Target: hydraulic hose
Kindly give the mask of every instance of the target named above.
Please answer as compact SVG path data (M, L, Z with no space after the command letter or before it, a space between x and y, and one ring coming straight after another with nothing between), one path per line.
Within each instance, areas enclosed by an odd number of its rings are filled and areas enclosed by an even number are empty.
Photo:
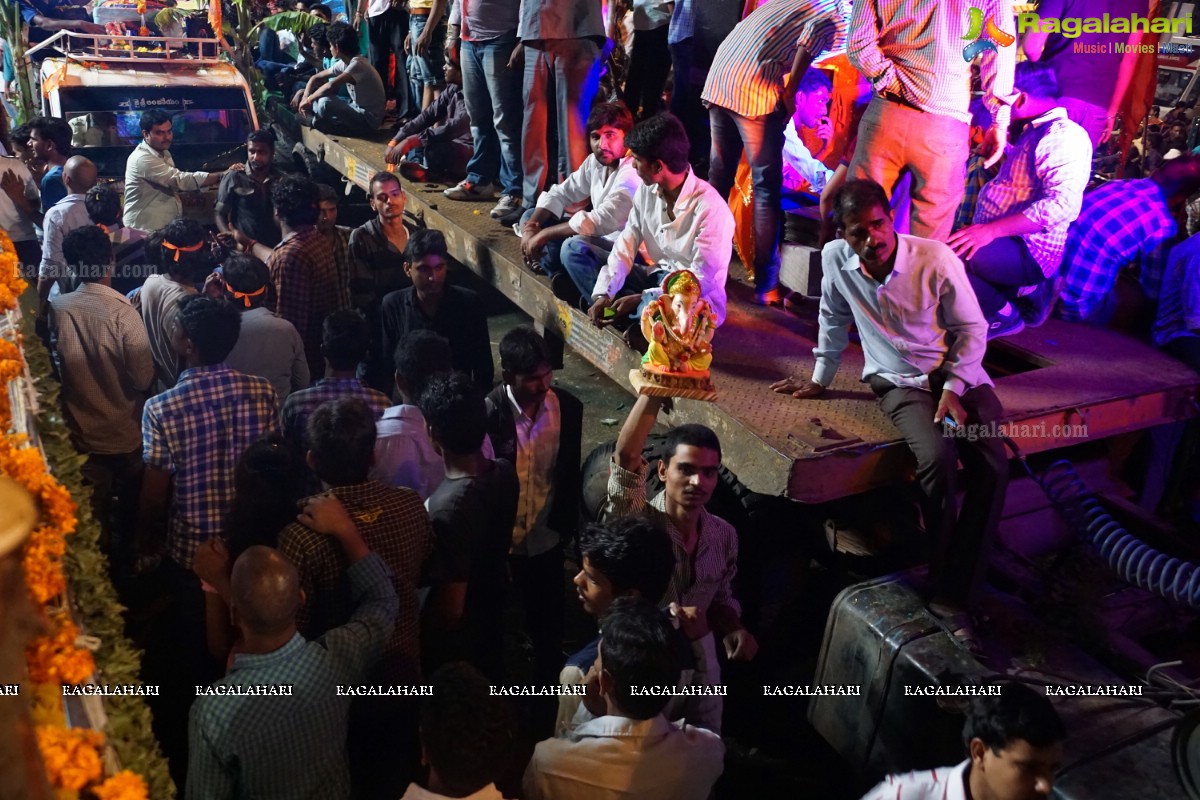
M1034 472L1013 440L1005 437L1005 443L1013 451L1030 477L1039 485L1055 507L1075 532L1089 540L1108 565L1126 582L1177 603L1200 609L1200 566L1158 551L1128 532L1107 512L1067 459L1055 461L1040 476Z

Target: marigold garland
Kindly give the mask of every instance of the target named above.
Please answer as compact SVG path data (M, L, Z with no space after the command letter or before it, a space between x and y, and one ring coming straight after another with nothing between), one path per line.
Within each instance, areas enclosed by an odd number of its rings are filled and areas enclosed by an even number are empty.
M53 635L32 638L26 650L26 659L30 677L35 683L76 684L84 682L95 670L94 659L90 651L76 647L75 643L80 633L78 628L64 613Z
M148 796L148 788L142 777L129 770L125 770L111 777L92 790L98 800L145 800Z
M65 728L50 726L38 726L36 730L38 744L51 786L57 789L80 790L102 778L102 763L97 749L103 744L103 735L93 730L77 728Z

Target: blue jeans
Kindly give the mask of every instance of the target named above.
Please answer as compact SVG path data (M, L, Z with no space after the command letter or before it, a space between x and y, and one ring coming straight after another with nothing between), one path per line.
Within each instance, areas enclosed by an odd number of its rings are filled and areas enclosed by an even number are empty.
M349 135L361 134L363 130L374 131L382 121L371 116L363 109L353 103L334 96L327 95L318 99L313 105L314 128L325 133Z
M601 237L574 235L563 240L551 243L544 248L540 258L540 265L549 276L566 271L584 296L590 297L601 269L608 259L613 243ZM519 220L522 227L532 216L535 209L527 209Z
M1038 285L1045 279L1042 269L1030 252L1024 240L1020 236L999 237L976 252L966 265L969 279L985 318L991 321L1006 304L1016 301L1020 287Z
M709 110L710 117L711 147L708 181L726 199L733 187L738 165L744 148L752 176L754 203L754 270L757 294L761 295L777 287L780 264L778 247L781 221L780 211L782 194L782 155L786 117L781 107L771 114L758 117L744 117L714 104Z
M467 180L474 185L487 185L499 177L504 195L521 196L522 175L520 140L522 121L521 72L507 68L507 64L517 43L514 32L498 38L481 42L462 41L460 54L463 77L463 93L472 126L474 153L467 167Z
M553 97L556 114L557 167L553 180L562 180L581 165L590 152L587 118L598 89L601 67L599 46L591 39L549 39L526 43L524 54L524 117L522 130L523 196L527 208L534 205L547 180L549 143L548 104Z
M424 87L429 86L438 89L445 84L443 68L445 59L444 44L446 33L446 25L443 21L434 32L430 43L424 55L408 54L406 68L413 104L420 107ZM415 43L424 31L428 21L428 16L410 15L409 27L411 42Z

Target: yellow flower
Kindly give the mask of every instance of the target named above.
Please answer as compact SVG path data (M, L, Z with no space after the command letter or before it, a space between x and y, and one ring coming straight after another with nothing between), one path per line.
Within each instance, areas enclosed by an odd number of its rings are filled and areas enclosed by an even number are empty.
M128 770L125 770L113 776L92 790L98 800L146 800L148 793L148 789L144 780L138 775Z
M37 741L51 786L57 789L78 790L99 779L103 773L98 749L103 743L103 735L98 732L86 729L69 729L39 725L36 729Z

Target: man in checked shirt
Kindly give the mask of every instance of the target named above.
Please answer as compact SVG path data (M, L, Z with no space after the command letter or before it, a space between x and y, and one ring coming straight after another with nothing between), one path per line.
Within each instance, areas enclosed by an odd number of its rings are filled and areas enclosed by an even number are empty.
M1066 110L1058 104L1058 80L1049 65L1027 61L1017 66L1015 83L1018 94L1012 110L1014 119L1027 124L1010 151L997 176L982 187L973 223L953 233L947 241L954 253L965 260L969 277L982 311L989 323L988 338L1020 333L1026 322L1036 326L1045 321L1057 292L1054 288L1070 223L1078 217L1091 170L1091 147L1086 130L1068 118Z
M648 465L642 455L644 445L665 399L642 395L638 398L619 435L609 475L604 516L609 519L642 512L667 528L675 551L676 564L664 602L675 602L684 607L694 607L697 615L723 643L728 659L749 662L759 650L755 637L741 624L741 606L733 595L732 582L736 574L738 549L737 531L727 522L704 509L717 485L721 454L719 439L713 431L699 424L684 424L672 429L666 439L663 458L657 465L659 479L664 483L664 490L652 498L647 498L646 481ZM716 665L714 636L703 637L708 663ZM719 673L712 680L719 684Z

